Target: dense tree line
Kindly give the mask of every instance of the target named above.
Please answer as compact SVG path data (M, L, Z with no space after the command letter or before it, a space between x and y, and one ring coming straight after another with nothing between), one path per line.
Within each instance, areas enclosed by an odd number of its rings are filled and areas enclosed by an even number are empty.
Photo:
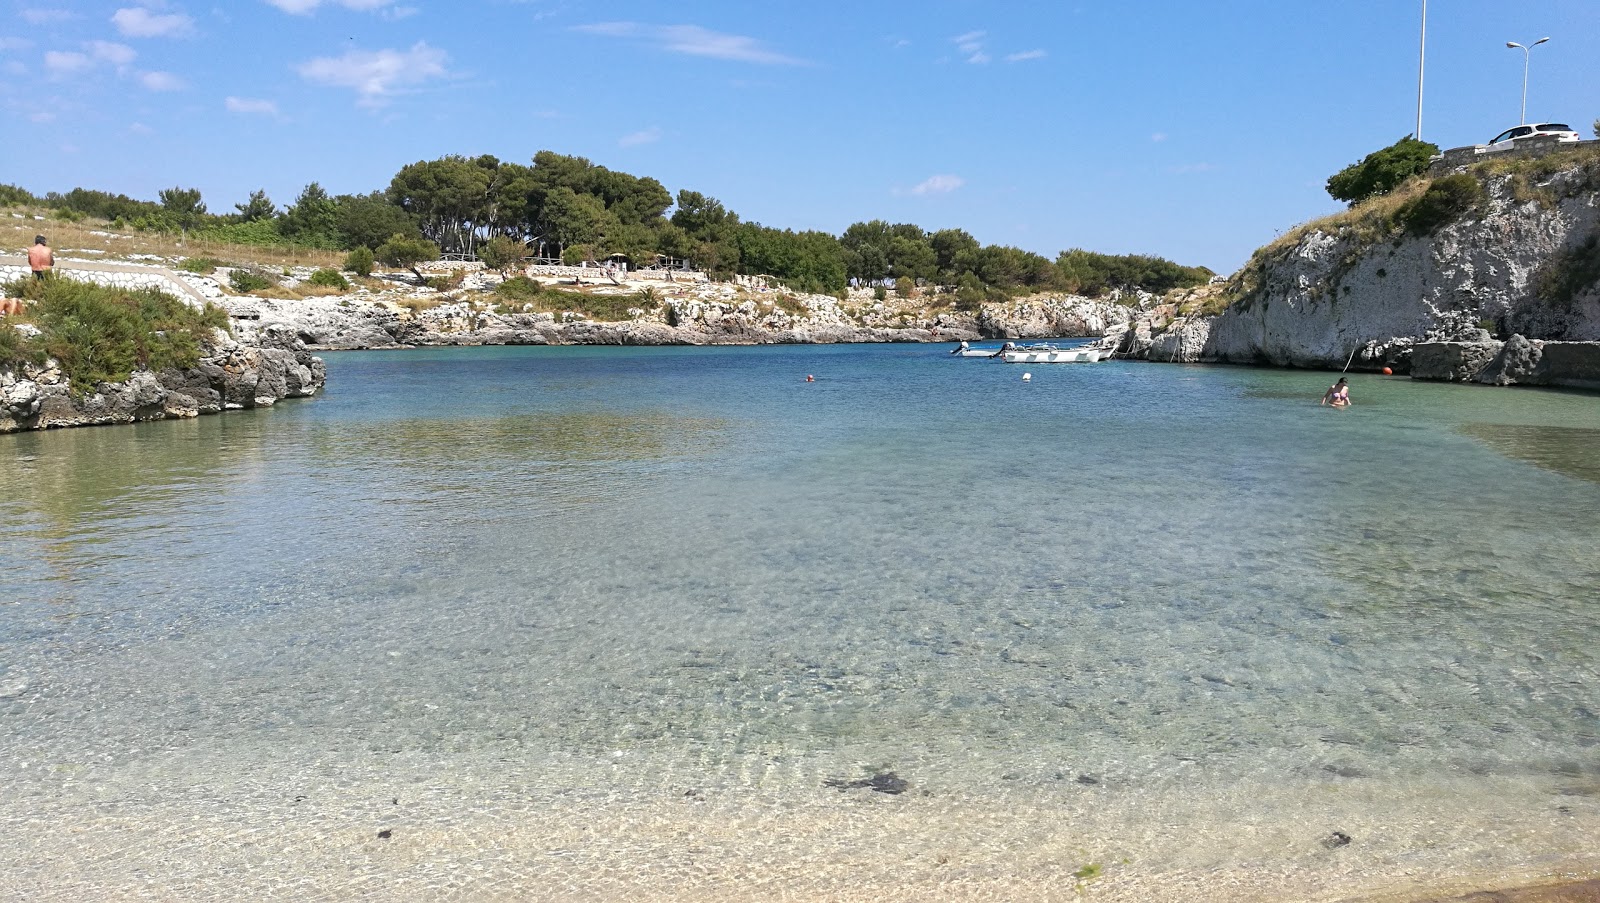
M448 156L403 166L385 190L363 195L331 195L314 181L282 210L261 190L227 213L210 213L197 190L178 187L161 191L157 202L79 188L38 198L15 186L0 185L0 205L43 205L66 217L98 217L138 230L185 231L218 242L375 251L381 260L396 244L505 260L508 248L521 248L524 256L555 257L571 262L620 256L636 267L655 263L659 257L685 259L715 275L769 275L801 290L834 292L850 284L949 287L966 303L1027 291L1060 290L1099 296L1116 289L1158 291L1205 282L1213 272L1153 257L1066 250L1055 261L1014 247L984 245L962 229L928 232L916 225L874 221L853 224L840 237L823 232L782 230L744 221L715 198L686 189L673 196L658 180L610 170L582 158L540 150L527 165L489 157Z

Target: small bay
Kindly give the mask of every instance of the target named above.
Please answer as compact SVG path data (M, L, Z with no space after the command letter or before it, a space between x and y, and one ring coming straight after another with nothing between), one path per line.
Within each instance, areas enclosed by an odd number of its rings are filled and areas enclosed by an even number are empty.
M1340 899L1431 880L1600 867L1600 559L1600 407L1592 394L1454 386L1356 374L1350 410L1318 407L1327 373L1118 362L1021 368L917 345L690 348L524 347L329 354L325 396L216 418L0 436L0 754L9 778L0 806L0 896L46 899L265 897L307 887L329 899L402 899L401 886L487 899L1071 899L1087 873L1098 899ZM905 792L876 792L866 781L893 772Z

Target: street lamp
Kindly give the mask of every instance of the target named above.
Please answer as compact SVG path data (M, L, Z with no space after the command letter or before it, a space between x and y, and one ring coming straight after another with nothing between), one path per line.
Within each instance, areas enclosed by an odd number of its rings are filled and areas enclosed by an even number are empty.
M1506 42L1507 48L1524 49L1525 59L1522 99L1522 112L1519 124L1526 124L1526 104L1529 60L1531 53L1531 47L1537 46L1551 40L1548 36L1529 45L1525 45L1515 42Z
M1417 123L1415 135L1415 140L1422 141L1423 81L1425 62L1427 4L1426 0L1422 0L1421 23L1421 32L1419 52L1419 70L1417 108Z

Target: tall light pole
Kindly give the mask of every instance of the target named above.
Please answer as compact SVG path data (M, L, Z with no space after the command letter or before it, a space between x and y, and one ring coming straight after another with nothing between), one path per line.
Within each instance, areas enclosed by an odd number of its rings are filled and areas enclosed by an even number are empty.
M1422 141L1422 116L1423 94L1423 81L1425 62L1426 29L1427 9L1427 0L1422 0L1422 18L1419 54L1419 66L1416 131L1414 136L1417 141Z
M1521 116L1519 124L1526 124L1526 106L1529 60L1531 53L1531 47L1537 46L1551 40L1548 36L1529 45L1525 45L1515 42L1507 42L1506 47L1511 48L1524 49L1525 61L1523 84Z

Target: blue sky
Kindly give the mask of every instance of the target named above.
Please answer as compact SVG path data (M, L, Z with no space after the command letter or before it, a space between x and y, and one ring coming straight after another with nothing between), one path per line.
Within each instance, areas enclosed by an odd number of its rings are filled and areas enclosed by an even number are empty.
M526 162L537 149L552 150L717 197L744 217L770 226L833 231L868 218L967 229L984 242L1014 245L1051 256L1068 247L1156 254L1229 272L1286 227L1338 208L1321 189L1329 173L1414 130L1420 3L1413 0L1061 2L635 2L631 0L280 0L0 1L0 91L9 125L0 146L0 180L41 192L84 186L149 198L172 184L200 188L212 212L228 211L257 187L285 205L312 179L337 194L380 190L403 164L456 152ZM1600 3L1595 0L1431 0L1423 136L1446 147L1483 141L1519 120L1523 56L1504 42L1553 39L1533 50L1528 119L1568 121L1587 137L1600 111Z

